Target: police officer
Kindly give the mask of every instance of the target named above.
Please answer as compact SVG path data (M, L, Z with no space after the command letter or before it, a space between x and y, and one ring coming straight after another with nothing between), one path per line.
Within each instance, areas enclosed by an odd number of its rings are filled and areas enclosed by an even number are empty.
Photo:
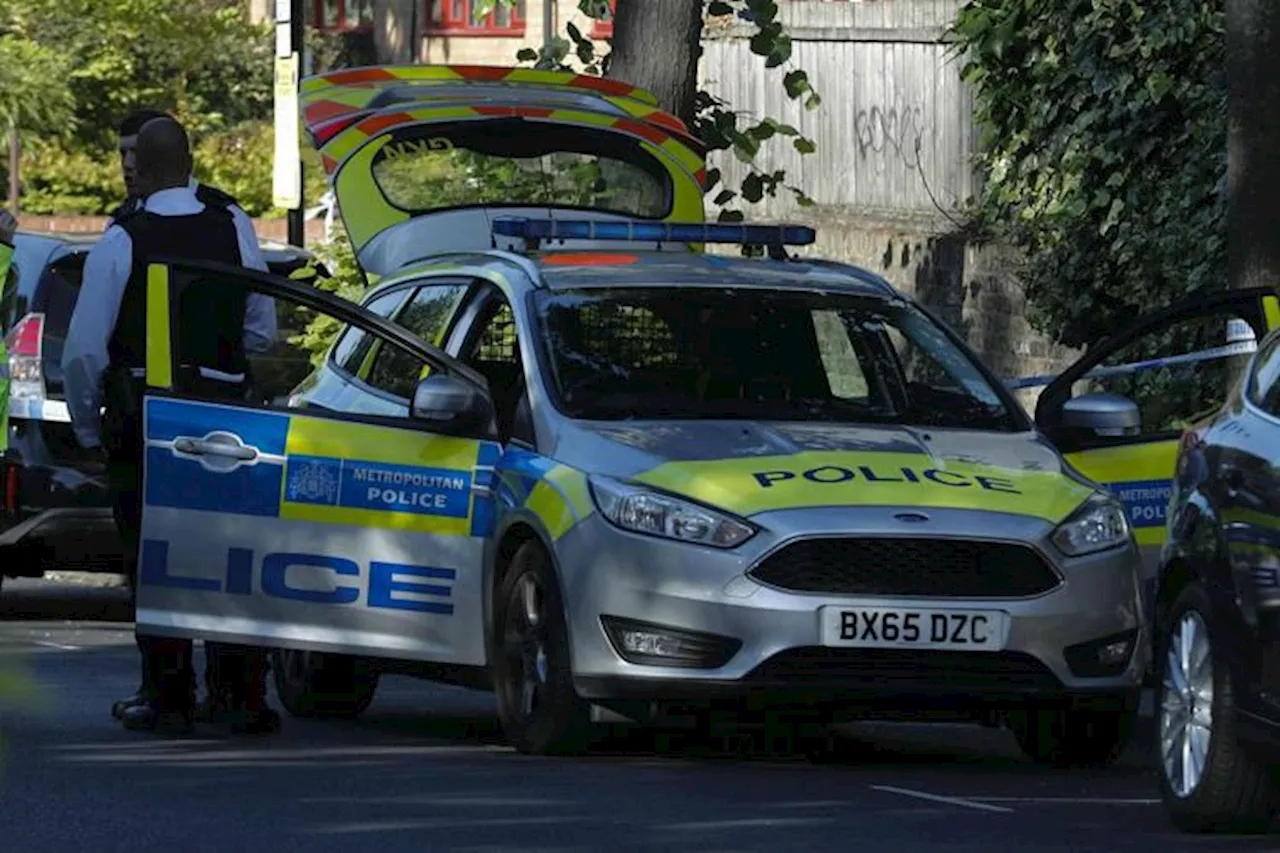
M139 131L147 122L160 118L169 118L168 114L154 109L145 108L132 111L118 126L118 147L122 176L127 192L127 200L110 214L107 231L117 222L141 211L145 199L138 190L136 176L136 144ZM234 657L233 649L217 644L206 644L205 682L208 693L200 711L201 716L216 719L226 711L226 691L218 686L217 661L227 655ZM252 222L231 195L199 182L192 175L186 183L200 202L208 206L226 208L231 212L241 234L253 234ZM253 337L258 329L275 329L274 305L270 299L251 298L248 305L247 333ZM140 686L134 695L114 702L111 713L119 720L129 706L145 704L149 689L144 655ZM245 259L245 266L263 270L267 268L255 241ZM264 351L270 347L271 341L254 340L248 340L250 351Z
M167 117L148 120L136 135L134 185L142 204L122 213L86 258L82 289L69 326L63 359L67 402L77 440L88 449L105 449L116 503L116 515L127 555L137 558L141 516L140 473L142 457L141 394L145 361L145 290L148 259L157 255L223 262L266 270L250 221L224 207L202 203L190 185L191 157L187 134L176 121ZM175 374L180 390L240 401L246 396L246 351L264 351L275 340L275 306L269 298L229 288L221 297L205 291L200 316L182 316L179 342L187 341ZM120 717L127 728L153 730L159 727L190 729L195 710L190 641L137 635L143 656L144 688L140 703L121 708ZM257 650L230 655L240 671L231 691L237 727L250 732L277 727L279 716L265 706L263 653ZM98 415L105 396L107 415Z

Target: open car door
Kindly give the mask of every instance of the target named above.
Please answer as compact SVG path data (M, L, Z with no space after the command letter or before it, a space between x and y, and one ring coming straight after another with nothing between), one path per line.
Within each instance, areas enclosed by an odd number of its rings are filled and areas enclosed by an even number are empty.
M560 219L602 219L700 222L704 220L705 149L678 118L660 110L653 95L620 82L562 72L476 66L389 66L344 70L305 79L301 87L306 130L319 150L360 265L377 278L431 254L495 248L523 248L523 241L491 233L495 216L532 214ZM569 241L568 247L595 245L588 241ZM687 251L688 246L651 247Z
M146 387L143 403L145 443L141 540L136 594L138 628L154 634L339 654L483 665L482 552L493 519L488 477L499 454L492 408L483 377L394 324L354 304L292 281L235 267L177 262L152 266L148 274ZM433 369L417 387L412 414L401 419L286 406L288 388L259 387L254 402L232 403L203 399L183 391L180 307L196 288L242 288L272 296L282 317L306 310L361 329ZM271 386L272 377L258 376L255 384Z
M1253 289L1200 295L1138 319L1131 328L1091 346L1084 356L1046 386L1036 407L1036 423L1081 474L1110 488L1123 501L1143 555L1147 589L1154 580L1161 548L1166 540L1166 513L1181 436L1188 427L1220 410L1249 357L1269 329L1280 327L1280 300L1272 289ZM1137 405L1138 424L1097 429L1072 426L1083 418L1099 421L1118 414L1123 402L1112 397L1095 395L1118 395Z

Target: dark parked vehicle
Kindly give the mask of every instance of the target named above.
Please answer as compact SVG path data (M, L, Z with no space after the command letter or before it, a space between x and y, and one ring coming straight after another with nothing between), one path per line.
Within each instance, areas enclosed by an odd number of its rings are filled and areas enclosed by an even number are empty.
M15 236L14 275L0 294L0 331L4 333L11 374L8 464L0 468L0 584L5 577L37 577L52 569L113 573L121 571L121 554L103 470L82 452L73 435L64 396L61 363L64 339L80 289L83 264L100 234L57 234L20 232ZM311 254L283 243L261 243L270 271L286 276L311 261ZM266 363L254 367L296 374L298 381L311 371L305 353L277 347ZM290 317L279 317L281 340L295 332Z
M1156 613L1157 729L1162 795L1168 814L1181 829L1196 832L1264 831L1280 805L1280 330L1265 337L1224 408L1188 429L1182 438L1169 507L1169 535L1159 570Z

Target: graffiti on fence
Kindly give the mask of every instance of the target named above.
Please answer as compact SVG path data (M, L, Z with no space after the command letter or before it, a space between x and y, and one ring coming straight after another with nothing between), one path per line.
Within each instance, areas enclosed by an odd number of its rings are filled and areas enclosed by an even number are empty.
M919 167L924 137L924 112L921 107L898 103L887 107L875 105L857 111L854 118L855 137L859 154L864 159L875 156L882 160L899 159L909 170Z

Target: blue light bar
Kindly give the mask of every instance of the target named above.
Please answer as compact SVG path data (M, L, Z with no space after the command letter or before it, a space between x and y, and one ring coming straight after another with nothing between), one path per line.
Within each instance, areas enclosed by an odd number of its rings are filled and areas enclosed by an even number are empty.
M795 225L756 225L736 223L679 223L591 220L564 220L497 217L492 221L494 234L531 240L560 239L612 240L634 242L673 242L760 245L809 245L815 242L817 232L811 227Z

